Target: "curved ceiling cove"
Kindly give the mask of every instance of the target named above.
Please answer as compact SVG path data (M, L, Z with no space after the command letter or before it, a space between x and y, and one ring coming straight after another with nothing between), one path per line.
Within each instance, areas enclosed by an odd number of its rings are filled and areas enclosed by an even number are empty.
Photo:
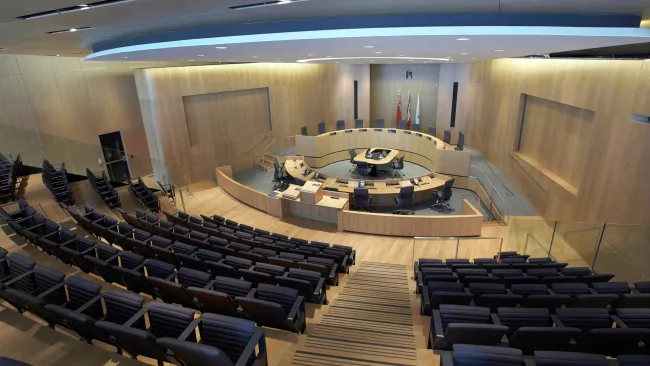
M506 57L512 57L646 42L650 41L650 29L638 28L641 19L636 16L530 15L433 15L414 16L312 19L308 21L292 21L245 24L162 33L113 41L97 45L86 60L118 60L126 58L130 60L157 61L253 62L366 63L386 63L467 62Z

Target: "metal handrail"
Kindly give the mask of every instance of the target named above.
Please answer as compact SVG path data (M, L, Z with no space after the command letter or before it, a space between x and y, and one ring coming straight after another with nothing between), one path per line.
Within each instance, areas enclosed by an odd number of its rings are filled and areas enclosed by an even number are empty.
M274 144L276 143L276 139L274 139L262 149L262 153L260 154L253 154L252 159L253 157L253 173L254 175L257 174L257 157L262 157L267 154L267 150Z

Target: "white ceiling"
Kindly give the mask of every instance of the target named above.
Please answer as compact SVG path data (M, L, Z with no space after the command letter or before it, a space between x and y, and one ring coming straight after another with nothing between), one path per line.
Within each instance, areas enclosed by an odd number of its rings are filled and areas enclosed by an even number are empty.
M306 2L240 11L229 10L230 6L248 4L257 0L138 0L122 4L27 21L16 19L17 16L81 4L84 0L0 0L0 48L5 48L4 53L51 55L55 54L68 55L74 53L89 51L92 44L106 40L165 31L208 26L254 22L326 17L388 14L485 13L562 13L585 14L638 14L650 18L650 0L313 0ZM91 25L93 29L81 32L49 35L45 32Z

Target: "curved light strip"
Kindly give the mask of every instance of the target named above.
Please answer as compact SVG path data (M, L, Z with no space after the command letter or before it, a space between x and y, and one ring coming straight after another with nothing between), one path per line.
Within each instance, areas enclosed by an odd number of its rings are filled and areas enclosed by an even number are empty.
M446 58L439 58L417 57L372 57L360 56L358 57L338 57L318 58L297 60L296 62L303 63L315 61L340 60L368 59L387 59L408 60L415 60L438 61L448 61L452 59Z
M451 26L449 27L409 27L345 29L295 32L260 34L192 39L152 43L114 48L94 53L86 57L85 60L97 59L106 56L135 52L160 50L177 48L224 45L265 42L329 39L379 37L432 36L450 36L457 37L514 35L525 36L572 36L595 37L621 37L650 38L650 29L626 28L562 27L478 26Z

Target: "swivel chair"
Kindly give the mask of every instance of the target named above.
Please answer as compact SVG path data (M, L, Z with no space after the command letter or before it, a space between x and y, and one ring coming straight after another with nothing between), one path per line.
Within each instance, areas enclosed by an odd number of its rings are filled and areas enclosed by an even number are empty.
M416 124L412 124L411 129L411 130L419 132L421 129L421 127L419 123L414 123Z
M371 206L371 198L369 195L369 193L367 188L354 188L354 203L356 208L362 210L360 211L364 211Z
M464 134L463 132L459 132L459 136L457 145L454 150L463 151L464 145Z
M451 132L448 130L444 130L444 132L443 141L448 144L451 144Z
M273 182L277 183L273 187L274 190L282 190L286 189L286 182L285 182L287 178L286 172L283 167L281 167L278 161L274 158L273 162L274 170L274 175Z
M436 127L428 127L428 133L433 136L435 137L436 135Z
M406 156L403 156L395 160L390 164L390 168L393 169L392 176L393 178L397 176L401 178L403 176L400 171L404 168L404 157Z
M402 120L400 120L399 119L397 128L400 129L406 129L406 121Z
M354 160L357 155L356 150L354 149L350 149L349 152L350 158L350 162L352 165L352 169L350 169L350 172L354 172L356 170L357 164L355 160Z
M324 134L326 132L325 123L326 122L319 122L317 126L318 130L318 134Z
M339 130L344 130L345 128L345 121L343 120L338 120L336 123L336 129Z
M355 119L355 125L354 123L355 128L360 129L358 128L363 128L363 120L361 119Z
M307 130L307 126L303 126L302 128L301 126L301 135L303 136L307 136L308 134Z
M369 164L367 162L363 162L359 161L361 162L356 162L356 170L358 174L362 176L366 176L370 173L371 169Z
M393 214L406 215L414 215L414 211L408 210L408 205L412 204L414 192L414 186L409 186L407 187L402 187L399 192L398 196L395 197L395 201L399 208L393 212Z
M453 211L450 206L447 202L448 202L452 195L452 187L454 183L454 179L450 179L445 182L443 187L439 190L434 192L435 203L429 207L433 210L438 210L438 212L442 212L444 208L449 212Z
M375 124L375 128L384 128L384 119L382 118L377 118Z

